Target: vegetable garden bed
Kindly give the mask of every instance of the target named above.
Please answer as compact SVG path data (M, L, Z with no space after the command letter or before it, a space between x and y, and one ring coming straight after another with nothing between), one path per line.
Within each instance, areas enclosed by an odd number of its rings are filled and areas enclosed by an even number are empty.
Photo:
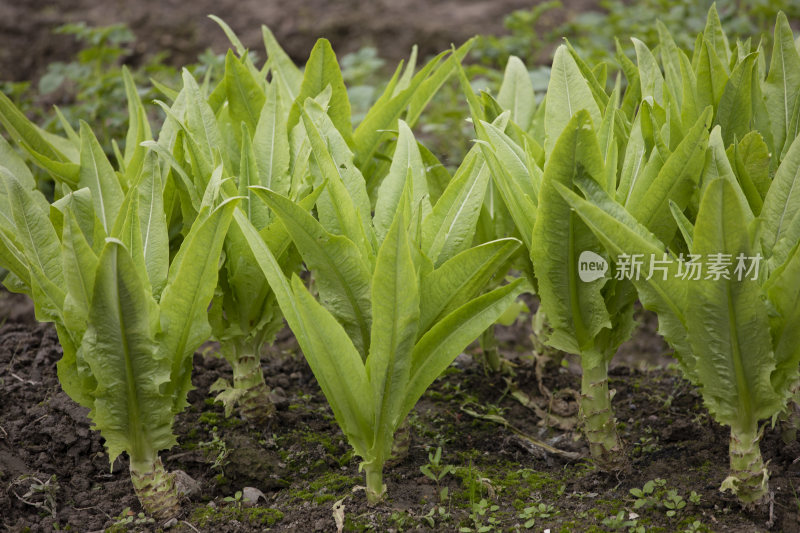
M775 496L772 518L768 506L755 513L743 510L734 498L717 490L727 471L728 432L710 419L697 392L675 372L658 368L642 371L630 367L635 361L658 361L664 347L649 318L621 351L623 365L611 369L610 377L623 439L629 444L632 470L617 477L607 477L584 460L570 461L544 452L510 429L464 412L502 416L527 436L585 455L588 451L578 432L540 427L538 416L509 393L504 378L487 376L475 348L427 392L411 416L412 437L408 455L386 473L390 499L376 508L366 505L358 466L294 340L284 333L277 352L265 360L267 381L276 394L276 418L266 427L253 427L234 418L226 419L220 405L209 401L208 387L219 377L231 377L223 359L197 353L189 408L177 418L178 445L162 455L166 466L185 471L201 485L172 531L315 531L336 532L333 505L342 499L346 531L447 531L492 524L495 531L628 531L634 522L649 531L766 531L771 517L774 531L795 531L799 519L797 497L800 445L785 446L777 434L768 432L762 446ZM0 497L2 524L11 531L95 531L115 526L135 531L155 529L138 516L139 508L122 456L110 474L99 433L91 431L85 411L62 393L54 371L61 350L50 325L35 325L29 321L8 321L0 330L0 378L3 384L0 432L0 468L4 485L15 481ZM520 391L546 406L530 361L523 356L530 351L527 329L519 326L500 332L504 352L519 363L517 382ZM553 370L544 374L544 384L552 393L580 388L580 376L573 370ZM437 484L420 471L439 445L442 449L440 464L454 467ZM235 499L236 491L256 487L266 496L252 508ZM671 489L687 504L670 517L664 503ZM577 407L567 394L554 411L569 416ZM650 482L657 482L652 494L639 499L629 492ZM476 514L471 505L486 501L484 515Z
M568 40L557 48L541 95L521 58L510 54L496 90L477 90L464 63L477 38L418 63L418 48L357 106L330 41L319 38L302 69L293 62L267 26L261 26L266 62L250 51L224 21L211 14L232 45L223 58L176 72L169 83L151 80L159 99L139 87L138 74L123 66L114 82L127 101L127 131L73 120L57 108L48 126L38 126L4 89L0 97L0 276L4 314L0 327L0 465L2 525L13 530L285 530L622 531L796 530L800 501L796 493L800 402L800 47L785 13L779 12L770 38L729 39L714 4L697 39L688 42L658 21L654 48L633 37L630 53L618 41L616 62L590 64ZM465 102L455 114L476 136L469 148L439 157L423 143L427 114L458 86ZM104 33L73 27L89 40Z

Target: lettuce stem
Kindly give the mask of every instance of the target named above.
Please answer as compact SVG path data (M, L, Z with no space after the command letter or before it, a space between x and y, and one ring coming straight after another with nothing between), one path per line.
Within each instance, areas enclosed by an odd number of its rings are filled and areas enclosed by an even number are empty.
M750 427L742 430L732 427L729 452L730 462L730 474L723 482L720 491L731 490L746 505L752 505L763 503L768 495L768 472L762 458L759 445L762 434L758 429L755 423Z
M616 431L616 421L613 414L608 386L607 360L600 352L588 351L581 354L581 363L583 372L581 410L585 435L588 442L592 458L603 468L619 469L625 460L620 440Z
M382 500L386 492L386 487L382 479L382 475L383 461L374 460L369 463L364 463L364 467L366 478L366 493L369 504L376 504Z
M233 388L244 392L238 400L240 416L244 419L256 422L265 422L274 414L275 408L269 397L270 391L266 384L260 363L259 350L260 346L255 348L244 345L238 345L233 349L234 356L231 362L233 373Z
M175 474L166 471L160 458L157 454L150 460L137 460L131 459L130 468L131 478L135 491L145 513L160 521L166 521L180 514L180 498L175 481Z

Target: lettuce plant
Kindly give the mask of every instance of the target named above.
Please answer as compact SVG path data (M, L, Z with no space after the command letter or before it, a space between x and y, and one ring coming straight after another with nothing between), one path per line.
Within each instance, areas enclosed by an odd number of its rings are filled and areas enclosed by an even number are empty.
M616 429L607 382L607 364L618 346L632 333L632 315L635 293L629 284L597 279L586 282L579 280L578 257L595 242L594 236L573 214L554 188L556 183L570 183L575 174L591 175L606 188L616 188L616 146L613 140L616 109L613 100L602 114L589 86L566 47L561 47L556 53L543 121L545 138L538 140L528 133L534 114L533 95L526 92L530 85L524 77L512 73L522 65L510 62L507 75L505 91L518 96L504 99L510 107L494 124L475 116L476 104L471 105L481 148L492 171L493 182L529 253L532 267L527 270L535 281L541 309L548 321L549 333L545 342L555 348L580 355L583 372L581 408L584 430L593 458L604 467L617 468L625 462ZM610 140L602 151L594 131L593 121ZM517 125L510 115L526 124L526 128Z
M236 222L248 241L347 439L364 462L368 499L374 503L384 497L383 466L390 455L395 432L426 389L454 358L507 308L522 288L520 279L481 295L481 289L519 245L515 239L504 239L469 248L488 176L473 169L476 156L472 156L433 206L427 192L426 170L417 144L406 123L401 122L389 173L381 184L372 216L364 179L353 164L353 155L333 121L315 100L307 99L300 116L311 142L316 174L325 188L317 202L318 220L284 196L264 188L253 187L281 220L313 276L320 298L316 300L296 275L287 279L272 252L242 212L235 213Z
M184 73L184 88L178 93L165 90L173 101L171 106L162 105L167 114L167 135L160 136L156 149L173 168L184 219L193 217L213 165L222 164L224 180L220 183L226 194L243 196L245 204L244 213L266 240L282 250L272 249L288 272L299 267L291 248L285 245L284 231L269 208L248 187L258 185L298 200L310 192L316 165L310 139L300 119L303 101L322 92L330 125L347 145L355 148L351 163L376 180L384 174L381 153L392 140L385 130L394 128L401 115L416 121L427 103L452 70L453 60L442 61L442 54L415 73L414 55L405 69L400 65L383 93L357 128L353 129L349 99L336 57L327 39L318 40L302 73L289 59L266 27L262 28L268 61L257 69L250 55L226 23L213 16L227 34L236 52L227 52L224 76L215 88L198 84L188 73ZM220 350L233 369L233 384L222 379L212 386L230 414L236 404L241 417L263 422L274 410L259 362L263 347L272 342L283 321L279 306L241 232L234 226L226 237L219 284L211 308L210 317L215 338L220 342ZM310 209L321 190L304 200Z
M34 299L37 320L55 323L64 354L58 365L59 381L69 396L90 410L89 416L105 440L111 464L123 451L129 456L131 479L144 510L160 520L175 516L181 507L173 473L165 471L158 452L177 443L172 431L173 417L187 405L186 396L191 386L192 354L210 334L206 311L216 283L218 259L236 199L217 204L214 194L207 197L174 256L170 254L161 169L157 156L131 144L123 169L114 169L88 126L83 124L74 149L77 153L75 182L61 181L63 195L51 205L37 189L25 162L2 140L3 162L0 170L0 264L10 272L3 282L10 290L27 293ZM56 154L56 147L41 142L36 149ZM134 162L134 153L142 153L139 163ZM18 128L33 127L18 121Z
M730 473L720 489L733 491L746 505L764 501L768 494L768 471L760 455L759 443L763 430L758 423L781 412L797 379L800 354L797 332L800 324L798 277L800 262L798 225L800 208L795 187L800 156L800 141L795 139L777 170L759 214L755 215L740 184L741 178L723 156L718 158L720 175L705 183L695 224L684 220L683 235L690 253L708 262L728 261L728 268L701 271L699 275L687 275L687 260L677 255L597 185L582 177L576 179L587 200L561 186L559 192L600 240L612 256L641 254L643 273L658 267L656 275L633 278L644 306L658 313L661 333L674 348L684 374L700 387L706 406L717 421L730 427ZM711 138L721 138L717 128Z

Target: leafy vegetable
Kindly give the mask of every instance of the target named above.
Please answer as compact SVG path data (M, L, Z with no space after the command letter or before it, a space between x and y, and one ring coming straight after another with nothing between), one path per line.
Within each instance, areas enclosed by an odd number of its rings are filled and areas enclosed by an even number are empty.
M416 147L409 129L401 122L396 159L378 194L379 211L363 225L359 219L363 212L353 207L355 199L348 190L365 191L365 181L356 178L348 187L336 166L321 167L328 184L318 203L320 222L284 196L263 188L253 187L282 221L315 278L320 292L318 302L295 275L287 279L273 254L240 210L234 218L248 241L342 429L365 468L368 500L379 501L386 491L382 478L383 465L390 455L395 432L426 389L470 342L505 310L522 289L520 279L479 296L479 292L494 273L491 265L503 262L519 245L514 239L499 240L462 251L434 252L425 247L421 236L439 228L440 215L460 196L447 190L429 212L425 205L425 180L418 179L421 168L405 162L418 156L405 153L407 146ZM346 148L335 140L337 131L326 126L329 119L322 117L321 129L328 134L326 146L341 147L332 152L324 145L314 147L316 160L347 160ZM302 116L308 130L312 127L314 102L308 99ZM386 212L395 212L387 227L382 225ZM330 204L321 203L327 193L334 201ZM460 180L449 187L464 187L466 183Z

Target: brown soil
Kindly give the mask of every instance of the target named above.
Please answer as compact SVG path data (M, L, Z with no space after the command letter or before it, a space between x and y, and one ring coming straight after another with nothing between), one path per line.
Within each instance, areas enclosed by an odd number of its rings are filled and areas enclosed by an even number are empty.
M604 521L622 511L626 518L635 511L647 531L682 531L696 519L706 527L698 531L797 531L798 509L795 487L800 485L800 465L794 464L800 445L785 446L776 431L767 430L762 449L770 469L775 505L745 512L733 498L717 491L727 468L727 432L709 418L696 391L671 370L642 371L619 365L612 370L611 385L616 391L614 405L633 468L619 477L601 473L584 459L567 460L532 446L527 436L585 457L587 449L570 424L579 376L570 369L551 367L544 373L543 388L538 385L524 326L498 332L506 353L516 353L516 388L552 414L564 416L564 430L545 426L537 415L511 396L506 377L486 375L476 347L469 349L423 398L409 419L412 436L408 455L385 471L389 500L373 508L367 506L357 465L293 339L287 333L263 360L268 383L274 390L278 411L267 427L252 427L235 418L225 419L220 406L209 399L208 387L219 377L231 378L226 362L211 355L196 355L190 408L175 423L180 445L161 453L168 468L183 470L200 483L200 490L185 502L185 514L170 531L264 531L270 522L274 531L337 531L332 508L339 499L344 506L345 531L455 530L474 526L469 505L485 498L490 506L482 522L492 518L497 531L524 531L523 509L540 503L553 506L536 517L532 531L613 531ZM73 531L98 531L118 524L116 531L153 531L155 525L137 522L140 509L130 483L124 456L110 470L99 433L92 431L85 412L60 390L54 366L62 353L52 326L33 323L29 320L9 321L0 328L0 530L41 532L69 528ZM666 482L660 493L673 488L687 503L692 490L699 495L698 503L689 503L672 518L661 504L636 510L628 490L660 478ZM419 472L436 446L442 446L442 463L456 468L437 485ZM635 344L649 355L661 356L663 344L643 327ZM266 495L253 509L231 500L244 487L255 487ZM521 432L477 417L473 414L501 416ZM550 405L541 394L550 391L555 399ZM449 493L440 505L439 493L445 486ZM129 507L130 524L119 525ZM432 512L433 528L425 516Z
M226 51L228 43L223 33L206 15L213 14L220 16L236 31L246 46L262 53L260 25L267 24L294 59L303 63L317 37L328 37L338 53L352 52L367 43L377 47L381 56L393 61L407 56L413 44L419 44L421 57L448 49L452 43L460 43L476 34L499 34L503 32L503 17L511 12L539 3L529 0L339 0L195 0L188 2L177 0L105 0L0 0L0 80L13 81L36 79L48 63L71 58L76 46L71 37L51 33L62 23L84 21L92 26L126 22L137 36L135 54L125 60L135 65L148 55L163 51L170 52L169 61L177 66L195 62L199 53L209 47L218 52ZM564 8L547 14L542 25L553 25L564 21L570 14L595 4L595 0L563 0Z

